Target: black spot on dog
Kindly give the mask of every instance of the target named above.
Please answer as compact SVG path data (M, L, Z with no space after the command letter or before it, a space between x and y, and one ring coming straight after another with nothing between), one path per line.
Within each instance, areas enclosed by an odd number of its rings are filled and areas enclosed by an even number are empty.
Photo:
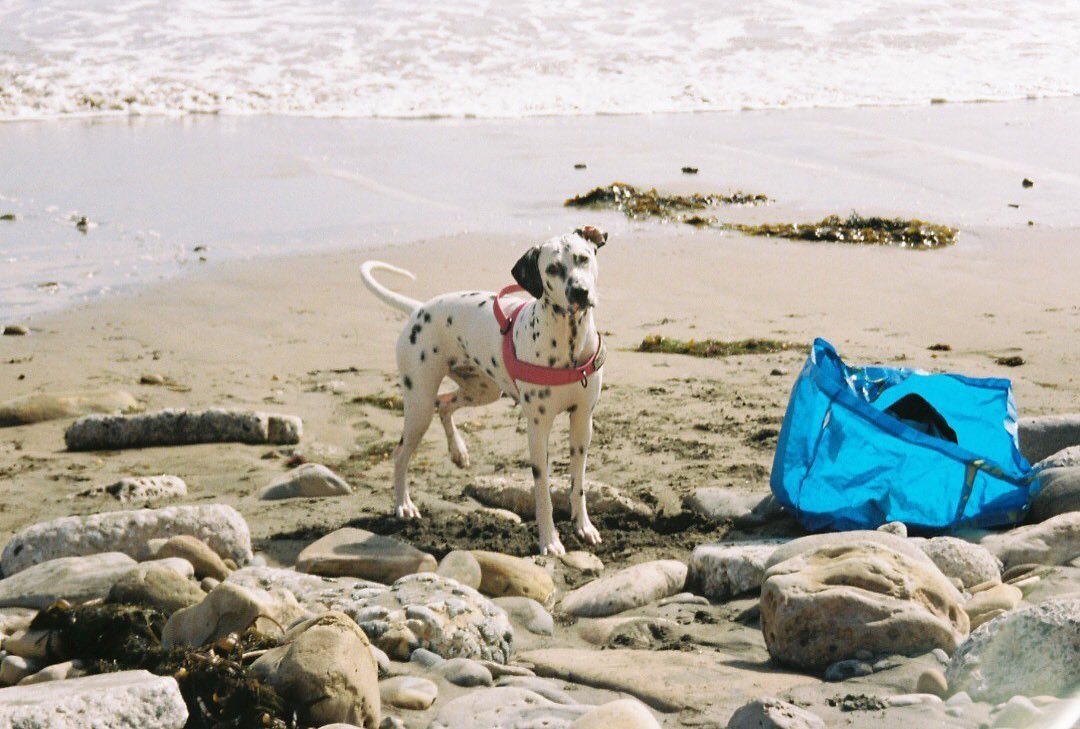
M546 412L546 410L544 406L542 405L538 407L538 410L540 414L545 414Z
M527 392L525 392L523 398L524 396L524 402L529 403L531 402L531 393Z
M572 404L567 407L567 412L572 413L576 412L578 406L576 404Z
M433 354L438 354L438 347L433 347Z
M425 323L427 323L431 321L431 317L430 313L425 312L423 315L423 319Z
M562 315L564 312L564 310L560 305L556 304L552 304L552 308L555 314Z
M422 362L426 360L426 354L424 350L421 350L419 357L420 361L422 361Z
M557 340L554 338L551 339L551 344L552 348L557 348Z
M479 303L478 301L478 307L482 307L486 304L485 303L484 301L480 301Z
M491 362L493 366L497 367L498 365L496 358L494 356L492 357L491 358Z
M485 371L489 377L494 377L494 374L492 370L490 369L486 369Z
M411 330L409 338L411 344L415 345L416 343L417 336L422 330L422 325L418 324L414 324Z
M399 441L398 445L402 445L403 443L403 436L401 436L400 438L399 436Z
M457 358L450 358L448 361L448 366L452 368L456 366L457 362Z
M539 478L540 474L540 469L537 465L532 465L531 467L531 471L534 478Z
M554 366L556 361L556 357L550 357L549 356L548 361L549 366Z
M411 379L407 374L403 379L403 383L406 389L411 389L412 387L412 383Z
M534 417L533 419L533 423L535 424L539 424L539 418Z
M448 316L447 319L446 324L447 322L447 326L451 326L453 322L453 318L452 316Z

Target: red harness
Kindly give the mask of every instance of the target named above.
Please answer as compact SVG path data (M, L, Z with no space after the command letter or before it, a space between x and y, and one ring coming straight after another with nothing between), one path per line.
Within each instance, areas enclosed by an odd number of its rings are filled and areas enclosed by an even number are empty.
M508 315L504 313L499 300L506 295L525 290L519 285L510 285L501 290L493 301L493 310L503 338L502 351L504 364L512 380L542 385L557 386L580 382L584 388L588 383L588 377L600 369L604 362L604 351L602 337L597 333L598 342L596 350L586 363L578 367L564 368L546 367L521 361L516 354L513 342L513 327L518 314L527 302L517 302Z

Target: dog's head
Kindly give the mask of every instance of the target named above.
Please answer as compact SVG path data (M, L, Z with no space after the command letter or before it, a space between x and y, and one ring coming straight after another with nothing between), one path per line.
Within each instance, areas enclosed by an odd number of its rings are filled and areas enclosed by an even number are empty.
M554 238L530 249L515 264L511 273L516 282L536 299L544 299L557 306L573 312L580 312L596 305L598 270L596 255L598 251L607 241L607 233L591 226L586 226L566 235Z

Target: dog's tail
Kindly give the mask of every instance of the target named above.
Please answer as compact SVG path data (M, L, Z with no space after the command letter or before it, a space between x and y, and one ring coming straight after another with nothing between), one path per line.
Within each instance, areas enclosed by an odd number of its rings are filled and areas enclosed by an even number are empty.
M388 289L375 280L372 274L373 270L385 270L415 280L415 276L411 272L377 260L365 261L361 266L361 275L366 286L381 300L388 305L409 315L422 304L420 302Z

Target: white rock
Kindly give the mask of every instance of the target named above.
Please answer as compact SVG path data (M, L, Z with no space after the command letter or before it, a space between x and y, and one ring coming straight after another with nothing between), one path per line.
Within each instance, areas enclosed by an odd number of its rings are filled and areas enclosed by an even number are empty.
M126 477L110 485L97 487L80 492L79 496L90 496L102 494L110 495L124 503L157 499L182 497L187 495L188 491L186 483L180 477L169 475Z
M902 537L908 537L907 525L899 521L894 521L882 525L877 528L877 531L881 531L893 534Z
M24 686L53 681L77 678L85 674L83 662L78 660L70 660L48 666L22 679L18 684Z
M519 596L494 598L493 602L529 632L539 635L550 636L554 634L554 621L552 616L540 603L530 598Z
M929 557L947 577L959 579L965 587L971 587L987 581L1001 579L1001 562L984 547L953 537L935 537L930 539L911 539L915 544Z
M200 646L234 632L240 633L252 626L264 633L274 634L287 627L295 620L304 616L305 612L291 592L280 588L266 590L238 585L227 581L214 588L202 602L177 611L167 620L162 633L162 645L166 648L181 646Z
M42 609L61 598L76 602L106 597L114 584L138 565L132 558L119 552L108 552L89 556L59 558L37 564L0 581L0 607L24 607Z
M433 704L438 695L438 688L436 684L429 680L423 678L408 676L398 676L379 681L379 690L383 704L409 710L425 710Z
M1006 569L1019 564L1033 563L1045 565L1063 565L1080 556L1080 511L1061 514L1040 523L1016 528L1002 534L992 534L983 538L979 543L1000 559Z
M994 718L993 727L1030 727L1041 717L1043 712L1029 699L1025 696L1017 695L1009 699Z
M440 663L437 667L438 672L448 681L453 684L464 687L489 686L493 685L493 678L490 671L477 661L466 658L453 658Z
M482 579L482 573L480 565L476 559L470 552L462 550L455 550L448 553L439 564L436 572L441 576L449 578L475 589L479 589Z
M604 565L600 558L589 552L578 550L574 550L566 553L558 557L559 561L567 567L587 575L598 575L603 571Z
M472 691L443 705L429 729L520 729L524 727L542 727L546 729L566 729L578 718L589 711L591 707L579 705L567 705L554 702L529 689L510 687L497 687Z
M571 729L632 729L660 729L660 725L645 705L634 699L622 699L604 704L591 709L572 724Z
M1067 468L1080 466L1080 445L1074 445L1057 452L1035 464L1037 469L1046 470L1056 468Z
M697 489L684 500L684 507L689 509L713 521L725 521L749 514L754 507L758 505L767 494L760 492L743 492L721 487L705 487Z
M139 670L109 673L66 680L0 689L0 726L15 729L163 729L183 729L188 719L188 712L175 679Z
M342 478L324 465L313 463L305 463L283 475L264 488L259 497L264 500L271 500L302 497L322 497L352 494L352 487Z
M567 594L562 600L561 609L571 615L587 617L604 617L647 604L682 591L687 578L687 565L675 560L660 560L635 565L597 579Z
M712 544L700 545L694 549L690 559L687 581L698 593L715 600L725 600L743 593L760 589L765 570L765 564L778 547L777 541L731 544Z
M298 444L302 431L302 422L294 416L216 409L197 411L167 409L162 411L133 416L91 415L77 419L65 432L65 442L70 451L105 450L221 442L237 442L251 444Z
M14 655L6 655L0 663L0 684L10 686L18 683L25 678L35 673L41 669L41 663L36 660Z
M221 556L245 565L252 557L249 529L242 516L232 507L222 504L205 504L110 512L84 516L68 516L36 524L20 531L7 543L0 558L0 571L8 577L32 565L57 558L89 555L104 552L122 552L139 561L151 557L148 540L182 534L190 534L204 541Z
M789 541L779 546L767 560L766 569L800 554L823 547L843 546L856 543L869 542L880 544L926 565L933 565L932 560L911 540L886 532L874 530L856 530L845 532L814 534Z
M773 697L763 697L740 707L733 715L728 724L728 729L825 729L825 723L821 718L806 710Z

